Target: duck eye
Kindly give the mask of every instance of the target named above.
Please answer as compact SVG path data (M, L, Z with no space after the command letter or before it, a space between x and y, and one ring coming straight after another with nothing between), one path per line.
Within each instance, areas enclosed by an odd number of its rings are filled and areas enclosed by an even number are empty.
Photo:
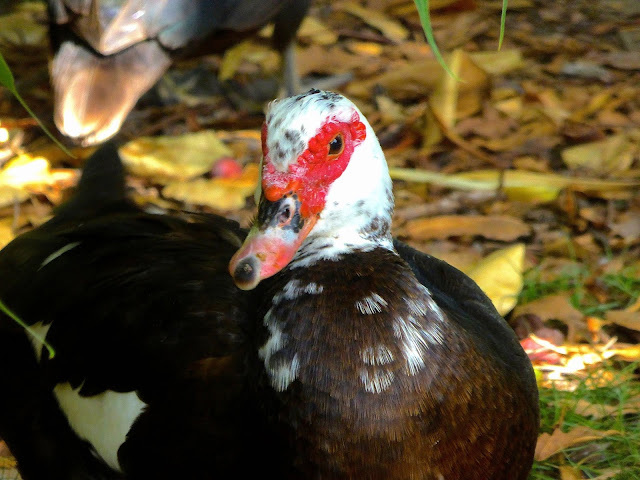
M340 133L333 138L329 144L329 155L333 156L337 156L341 154L344 149L343 135Z
M289 197L284 199L277 214L278 227L282 228L290 224L296 212L296 206L295 201Z

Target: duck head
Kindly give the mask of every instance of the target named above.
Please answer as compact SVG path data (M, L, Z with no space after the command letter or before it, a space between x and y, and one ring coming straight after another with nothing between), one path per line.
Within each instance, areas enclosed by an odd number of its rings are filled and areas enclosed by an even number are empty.
M312 90L304 94L272 102L268 108L262 131L263 158L261 187L255 195L259 205L257 217L244 244L231 259L229 270L239 288L248 290L256 287L260 281L277 273L289 264L293 267L307 266L323 259L334 259L351 250L367 250L378 246L393 249L389 230L393 205L391 183L385 158L374 131L357 107L343 96L329 92Z

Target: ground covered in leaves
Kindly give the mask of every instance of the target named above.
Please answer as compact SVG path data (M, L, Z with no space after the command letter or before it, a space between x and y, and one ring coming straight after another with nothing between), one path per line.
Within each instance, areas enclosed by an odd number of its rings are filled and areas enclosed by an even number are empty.
M640 479L640 385L637 368L640 354L640 5L636 0L510 0L503 49L497 50L501 2L476 0L432 0L432 23L437 41L458 81L444 73L426 44L413 0L317 1L299 33L299 70L309 87L320 83L326 75L345 74L345 82L334 88L355 100L376 130L392 168L396 199L394 234L467 272L484 288L519 335L537 370L541 395L542 427L531 479ZM265 99L275 96L279 58L260 38L241 44L224 54L177 64L131 114L121 133L130 141L121 149L130 173L128 181L137 200L151 207L214 211L247 223L254 210L251 194L258 176L260 114ZM9 94L0 90L0 244L48 219L54 207L66 197L91 149L74 148L77 159L70 159L56 149ZM45 14L42 4L25 2L0 12L0 50L13 70L19 91L44 122L51 126L52 100L48 83ZM0 441L0 479L15 478L14 462Z

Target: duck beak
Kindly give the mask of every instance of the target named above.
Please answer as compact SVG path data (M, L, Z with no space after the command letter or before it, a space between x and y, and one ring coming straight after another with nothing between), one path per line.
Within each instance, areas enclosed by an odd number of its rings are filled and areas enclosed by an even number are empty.
M300 202L295 194L289 194L273 202L262 197L259 208L257 220L250 231L242 246L231 259L229 266L229 271L238 287L244 290L250 290L256 287L260 281L275 274L284 268L292 260L298 249L314 226L318 218L316 214L305 218L300 213Z

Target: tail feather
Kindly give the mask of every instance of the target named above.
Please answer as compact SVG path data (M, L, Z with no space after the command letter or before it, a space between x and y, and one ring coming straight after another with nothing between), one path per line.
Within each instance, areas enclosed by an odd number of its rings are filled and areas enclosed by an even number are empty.
M87 217L104 208L126 201L126 195L124 175L124 170L115 141L109 141L103 145L86 161L81 178L71 199L56 210L56 218L62 220Z

